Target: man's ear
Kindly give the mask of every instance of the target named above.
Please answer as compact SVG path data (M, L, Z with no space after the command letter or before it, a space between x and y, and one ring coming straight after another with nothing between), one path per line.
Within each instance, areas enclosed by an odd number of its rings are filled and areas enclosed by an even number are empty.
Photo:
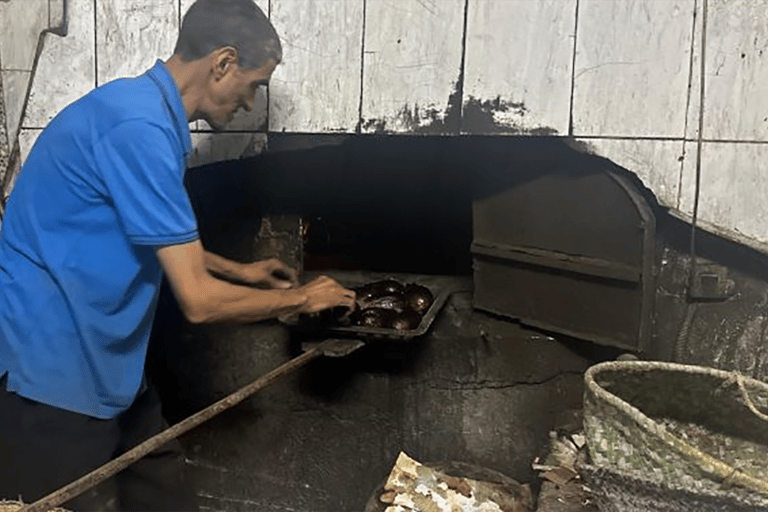
M213 61L214 67L214 76L216 80L222 79L238 62L238 54L236 49L232 47L224 47L214 51Z

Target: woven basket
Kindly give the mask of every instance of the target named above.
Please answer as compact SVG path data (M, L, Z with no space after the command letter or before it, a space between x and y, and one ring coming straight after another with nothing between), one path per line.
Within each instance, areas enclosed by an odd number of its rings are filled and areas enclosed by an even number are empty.
M768 512L768 500L762 495L743 490L733 491L715 491L701 490L693 491L687 488L650 481L639 476L580 463L578 469L579 474L590 490L590 499L602 512Z
M24 504L24 503L17 501L12 501L0 500L0 512L14 512L20 509ZM68 512L66 509L57 508L50 511L51 512Z
M711 494L726 492L736 496L743 492L754 493L768 498L768 384L733 373L702 367L656 362L609 362L590 367L585 376L584 424L591 465L671 488Z

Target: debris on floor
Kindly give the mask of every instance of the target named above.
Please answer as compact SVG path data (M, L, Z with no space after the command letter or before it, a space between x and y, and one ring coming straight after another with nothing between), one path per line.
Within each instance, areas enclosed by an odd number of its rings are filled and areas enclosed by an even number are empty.
M0 512L15 512L20 509L26 504L18 501L14 501L0 500ZM68 512L66 509L57 508L50 511L51 512Z
M550 434L549 451L543 461L536 459L532 465L533 469L538 472L542 481L537 503L536 512L595 512L599 510L591 496L590 490L581 478L577 469L577 460L585 448L586 439L583 433L582 423L582 412L578 411L567 411L561 415L554 430Z
M451 512L457 510L464 512L533 512L533 498L528 485L522 485L507 477L502 481L481 481L462 476L454 476L420 463L401 452L379 496L379 501L387 506L384 512Z

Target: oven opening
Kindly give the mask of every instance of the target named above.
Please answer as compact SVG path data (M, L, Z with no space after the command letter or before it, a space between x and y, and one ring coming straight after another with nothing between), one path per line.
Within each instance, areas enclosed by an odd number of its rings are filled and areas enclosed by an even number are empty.
M170 422L179 421L328 338L362 338L365 346L342 358L323 357L190 432L181 440L204 506L217 510L362 510L379 491L400 453L436 467L479 467L483 474L502 474L538 492L542 483L535 468L551 447L551 433L580 427L583 372L593 363L642 349L648 321L648 258L653 259L653 199L632 174L561 139L545 137L475 137L308 135L270 134L269 150L258 157L190 169L186 182L206 249L241 262L277 256L307 275L328 274L360 284L389 278L435 285L450 292L417 336L363 336L360 330L303 330L276 320L245 326L220 325L192 326L182 320L167 288L161 297L150 356L150 373L160 389Z

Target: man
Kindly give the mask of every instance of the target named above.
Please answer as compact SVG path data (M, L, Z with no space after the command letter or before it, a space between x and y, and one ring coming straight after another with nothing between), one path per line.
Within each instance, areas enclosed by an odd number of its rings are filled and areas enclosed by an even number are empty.
M117 80L98 88L61 111L41 134L26 161L8 205L0 237L0 498L31 502L89 472L164 428L156 393L143 382L145 355L163 271L185 316L193 323L226 321L252 322L298 312L310 313L337 306L353 306L354 294L326 276L296 287L294 271L275 259L243 265L206 252L199 241L196 223L183 183L186 157L192 146L187 122L202 118L218 129L229 123L238 109L251 110L258 86L266 85L281 57L281 46L274 28L252 0L198 0L185 15L174 55L137 78ZM120 510L196 510L193 497L184 481L179 446L173 444L146 457L115 477ZM96 497L90 492L65 504L76 511L93 509Z

